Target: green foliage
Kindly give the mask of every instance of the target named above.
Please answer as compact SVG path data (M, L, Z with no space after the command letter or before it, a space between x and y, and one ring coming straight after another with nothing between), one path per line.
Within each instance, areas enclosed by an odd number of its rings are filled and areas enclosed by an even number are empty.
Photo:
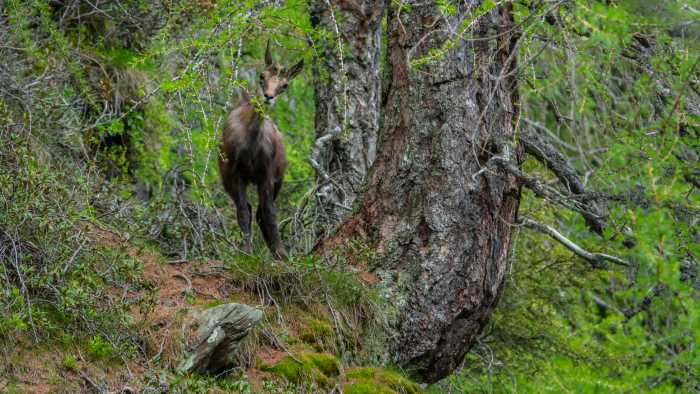
M142 270L142 263L120 250L114 250L94 245L88 235L92 230L84 221L95 214L94 208L85 202L91 199L109 199L114 197L111 192L100 188L101 182L95 179L93 174L74 173L70 167L42 166L30 155L25 142L17 136L0 132L0 149L4 154L0 163L0 196L4 203L0 221L0 240L5 244L15 245L9 250L4 249L0 274L6 279L0 289L0 316L2 320L0 336L31 329L32 335L37 336L37 328L59 332L67 327L77 327L86 323L100 327L110 327L129 324L129 317L124 313L129 309L129 305L106 304L97 297L111 285L128 283L138 278Z
M100 337L96 336L88 342L89 348L89 352L91 356L96 357L100 357L106 355L110 353L112 349L110 343L103 341Z
M597 198L611 224L601 236L591 233L579 215L564 206L538 199L526 189L518 214L557 229L586 251L609 254L630 262L631 269L602 270L579 258L550 238L524 228L516 230L514 258L506 273L506 288L490 322L458 373L430 390L447 393L454 385L468 392L562 392L675 392L685 387L690 392L700 360L697 345L696 287L698 252L698 193L691 181L698 172L697 152L698 120L692 109L699 96L689 85L697 76L698 32L679 3L634 1L606 2L573 1L564 6L543 2L513 2L515 22L522 25L519 47L522 112L515 126L541 136L562 152L586 182L586 188L609 197ZM522 170L566 192L567 186L540 163L524 162ZM463 26L456 39L474 39L473 46L484 45L468 29L483 13L477 11ZM445 49L433 52L436 57L450 55ZM483 3L480 9L485 11L493 3ZM413 60L416 66L430 58Z
M308 323L300 341L337 356L305 354L303 367L290 358L269 370L295 383L263 382L263 393L304 392L309 386L328 385L344 370L339 359L381 364L387 337L384 327L397 320L394 312L346 266L376 267L377 255L370 246L352 239L324 260L298 255L283 263L270 261L265 254L242 257L235 247L241 238L233 221L235 213L220 185L217 161L221 123L244 89L253 93L267 38L282 60L312 59L318 78L328 79L316 47L340 44L339 33L311 29L308 2L288 2L282 7L254 1L184 2L130 2L77 18L63 18L65 9L53 2L7 0L0 4L0 56L3 60L0 105L0 337L60 342L65 349L85 342L92 357L142 358L141 344L124 338L123 332L138 329L159 303L159 288L139 281L144 265L122 247L105 246L90 232L101 226L142 248L143 243L176 260L219 260L244 291L256 292L265 283L280 303L308 306L311 301L334 309ZM520 47L521 115L514 123L551 138L595 191L620 197L601 203L612 224L601 237L589 232L580 218L563 207L541 202L525 190L520 215L567 231L567 236L588 251L612 254L633 262L632 270L597 271L553 241L525 229L517 230L515 257L506 274L507 285L492 320L456 375L430 390L438 392L449 383L470 392L605 392L620 391L669 392L692 384L700 363L697 347L699 316L695 304L700 287L697 188L697 114L681 109L691 104L683 92L697 95L697 24L687 18L691 10L678 3L631 0L616 2L571 1L564 4L530 1L508 2L523 35ZM295 212L314 177L306 158L315 137L312 76L307 67L273 107L261 109L260 115L272 118L285 137L289 166L277 205L281 224ZM504 2L483 1L456 29L454 37L422 59L408 59L415 69L442 60L461 41L502 47L505 41L471 34L485 16L498 11ZM349 371L347 393L417 393L421 389L397 372L359 366ZM189 392L251 392L245 374L237 378L183 377ZM633 67L641 59L634 51L645 37L661 46L650 52L646 73ZM551 185L557 182L546 167L527 161L522 167ZM430 6L446 16L457 13L457 4L441 0ZM66 369L77 371L76 356L65 356L62 362ZM113 297L113 290L140 292L134 299ZM362 334L345 320L371 321ZM404 14L417 4L394 2ZM668 85L671 96L661 96L660 81ZM333 5L333 19L349 17ZM352 57L352 49L345 47L338 54ZM184 300L195 303L193 291ZM79 13L86 8L70 2Z
M80 369L80 367L76 362L76 361L78 357L77 355L72 356L68 356L66 355L63 359L63 364L65 368L71 371L76 372Z

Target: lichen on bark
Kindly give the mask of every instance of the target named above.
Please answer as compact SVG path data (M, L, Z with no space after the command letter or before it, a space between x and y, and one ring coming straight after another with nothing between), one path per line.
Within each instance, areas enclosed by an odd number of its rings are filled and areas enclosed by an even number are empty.
M516 116L517 80L507 74L516 67L507 26L512 20L507 3L481 16L472 33L484 36L491 30L501 34L498 38L477 43L461 39L441 58L416 67L410 65L410 60L430 55L431 49L440 48L450 38L448 26L461 26L480 5L480 1L472 0L458 6L455 14L440 19L436 4L429 3L402 10L398 23L399 6L390 6L387 16L387 49L383 73L381 125L377 154L354 214L339 225L337 233L321 242L320 251L326 251L350 238L359 237L370 243L380 255L377 271L381 289L397 311L398 318L393 324L394 338L389 344L388 352L392 361L407 365L425 382L435 382L449 375L460 363L488 321L500 297L520 198L521 185L517 178L496 166L478 174L492 156L503 152L483 149L476 143L491 133L512 140ZM517 148L509 157L517 166L523 161L522 148Z
M312 149L312 162L318 182L325 182L329 176L333 180L320 195L322 202L326 207L327 215L323 219L331 226L346 216L362 186L363 181L376 156L376 143L379 124L380 68L382 21L386 4L383 0L346 0L334 1L334 11L341 15L340 21L332 18L327 3L323 0L310 3L310 17L313 28L325 30L336 41L323 44L319 41L313 43L321 56L320 64L313 67L314 85L316 143ZM342 45L337 43L336 24L342 38ZM339 47L344 49L341 63ZM347 78L343 85L343 77Z

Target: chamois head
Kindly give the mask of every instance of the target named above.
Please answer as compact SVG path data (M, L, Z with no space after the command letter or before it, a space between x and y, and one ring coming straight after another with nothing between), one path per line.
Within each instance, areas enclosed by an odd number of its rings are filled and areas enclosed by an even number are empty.
M276 61L273 65L272 57L268 40L267 46L264 58L265 67L260 76L260 82L259 97L262 98L264 103L269 106L273 104L276 100L284 91L287 87L289 82L299 74L303 67L303 59L289 69L287 69L287 65L283 66L278 65Z

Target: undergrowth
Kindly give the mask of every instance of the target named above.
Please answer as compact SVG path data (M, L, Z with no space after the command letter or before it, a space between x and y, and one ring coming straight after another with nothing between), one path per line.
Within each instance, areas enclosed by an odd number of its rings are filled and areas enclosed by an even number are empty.
M0 120L0 196L3 206L0 222L0 273L4 282L0 292L0 312L3 318L0 322L0 335L11 338L13 333L28 333L37 344L55 334L79 331L88 336L111 342L114 352L124 352L123 342L113 335L113 327L124 328L133 322L130 312L132 305L110 295L110 291L137 283L142 271L142 263L125 252L125 248L110 248L93 241L93 221L98 215L90 200L119 198L95 174L60 164L49 166L41 166L30 155L21 138L5 132L11 125L7 117Z
M251 256L238 250L240 238L232 205L220 186L215 164L217 136L214 123L239 94L233 83L213 90L209 80L256 81L256 60L264 48L263 40L243 38L248 31L229 29L239 46L225 49L193 69L189 49L168 60L156 53L162 45L180 45L179 38L190 34L206 10L175 1L102 3L100 12L79 2L26 4L11 0L0 2L0 91L0 357L0 388L19 391L24 380L41 369L49 385L60 392L112 391L126 384L149 393L167 388L174 392L263 392L268 393L327 392L344 383L347 366L381 362L394 313L353 266L373 267L377 257L367 245L350 239L334 254L318 257L295 255L284 261L274 261L257 237L259 249ZM171 369L186 346L177 334L190 309L205 309L226 302L238 302L262 309L264 318L246 338L229 371L209 376L180 376ZM306 161L313 138L313 86L309 69L289 87L270 113L285 136L290 163L285 185L276 203L281 223L298 209L297 203L313 182L313 171ZM247 379L242 369L263 367L258 355L264 347L310 368L293 379L271 364L265 376ZM215 296L193 289L173 295L163 290L182 280L171 277L171 269L186 264L184 275L222 283ZM163 299L175 299L180 311L166 313ZM186 67L191 74L177 83L172 77ZM154 42L158 32L176 38ZM199 100L203 91L210 93L212 100ZM297 42L285 36L282 46ZM300 14L303 7L287 12ZM205 79L190 76L208 74Z
M92 368L103 370L111 368L125 369L131 382L156 389L162 381L189 392L207 392L213 387L229 392L248 392L252 386L241 377L178 377L169 368L183 349L175 341L165 350L153 337L163 329L152 317L161 304L161 282L148 274L144 261L161 268L188 262L192 276L216 275L229 281L227 297L205 302L191 293L181 295L182 304L207 308L245 296L253 300L264 312L264 318L245 342L237 356L239 368L258 367L276 377L262 381L255 388L264 392L311 392L331 389L340 380L344 365L358 365L379 359L376 346L363 335L389 326L382 298L339 257L347 254L341 251L325 258L295 255L284 261L271 260L266 252L246 256L235 247L241 238L234 230L206 232L207 247L199 249L196 261L179 252L169 263L169 245L196 239L195 230L177 221L177 216L162 215L178 202L158 201L137 205L130 197L130 186L118 180L106 180L91 162L83 167L60 162L46 166L36 161L24 138L12 132L14 124L10 113L6 111L0 125L0 197L2 204L0 219L0 337L5 349L21 346L27 349L41 348L57 357L53 367L62 374L83 375ZM263 367L253 359L261 345L287 353L289 357L279 365ZM341 247L361 251L369 261L372 255L354 240ZM179 324L177 314L168 324ZM300 360L304 367L297 371L296 366Z

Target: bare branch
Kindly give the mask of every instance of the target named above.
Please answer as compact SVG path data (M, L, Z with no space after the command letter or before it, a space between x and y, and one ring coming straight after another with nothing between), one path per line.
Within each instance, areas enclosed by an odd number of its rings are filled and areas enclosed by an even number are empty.
M519 141L522 143L526 153L532 156L547 167L551 171L556 175L572 194L583 195L593 197L593 193L585 187L583 181L571 164L569 163L568 158L552 145L537 134L522 128L518 133Z
M590 228L600 234L607 225L608 216L596 210L590 210L590 205L583 202L591 199L586 195L563 195L556 190L548 186L535 177L525 173L518 168L514 163L500 156L495 156L490 159L515 176L522 182L525 187L533 191L538 198L542 198L553 202L567 209L581 214Z

